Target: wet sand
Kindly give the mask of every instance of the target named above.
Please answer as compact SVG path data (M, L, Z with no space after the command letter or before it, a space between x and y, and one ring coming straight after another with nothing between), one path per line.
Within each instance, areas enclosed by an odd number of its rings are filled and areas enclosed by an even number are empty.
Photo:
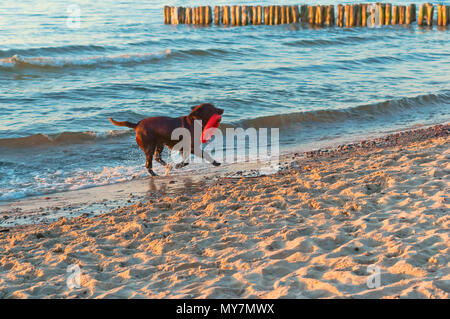
M34 212L36 218L17 223L13 205L2 211L3 226L0 230L0 298L56 298L60 297L99 298L283 298L447 298L450 290L449 251L449 128L448 124L386 136L382 138L345 145L332 149L287 155L282 160L282 170L270 176L255 176L251 167L228 167L216 175L193 178L191 182L179 184L175 177L162 177L157 181L133 181L128 184L112 186L105 193L88 190L75 194L36 199L37 205L27 202L15 208L18 215L28 216ZM88 201L92 210L74 218L61 217L56 221L46 220L41 214L61 205L60 209L70 211L70 205L84 209ZM67 288L68 268L71 264L81 266L80 288ZM368 285L372 277L370 269L379 271L380 287ZM50 203L39 212L37 206Z

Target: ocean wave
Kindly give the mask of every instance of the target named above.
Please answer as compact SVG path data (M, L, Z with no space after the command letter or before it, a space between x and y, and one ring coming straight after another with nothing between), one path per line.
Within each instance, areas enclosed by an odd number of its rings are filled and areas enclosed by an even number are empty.
M305 39L289 41L284 42L283 45L289 46L302 47L322 47L338 45L353 45L361 43L372 43L379 40L385 41L391 39L395 39L399 36L380 35L376 35L360 36L350 35L352 36L347 36L339 37L328 39Z
M100 133L88 131L86 132L63 132L59 134L48 135L46 134L37 134L25 137L15 138L0 139L0 147L17 149L18 148L24 148L44 146L58 146L72 144L79 144L110 139L119 138L132 135L135 131L127 130L111 130L111 131Z
M379 117L388 116L403 111L420 107L425 107L440 104L446 104L450 105L450 91L437 94L429 94L385 101L380 103L361 105L355 107L340 109L311 111L285 114L265 116L252 119L247 119L231 124L235 127L242 127L246 128L251 127L257 128L270 127L278 127L283 128L300 124L329 123L335 123L344 122L350 120L373 120L374 117Z
M223 55L227 53L228 53L228 51L223 49L214 48L211 48L207 49L194 49L180 50L176 50L173 52L173 56L179 56L183 57L188 56L210 56Z
M5 58L0 59L0 70L27 69L59 69L69 67L90 67L133 64L148 63L170 57L179 57L184 58L189 57L222 56L228 53L227 50L212 48L207 49L186 49L176 50L168 49L159 52L137 53L131 53L111 55L95 56L88 56L52 57L48 56L28 57L23 57L18 54Z
M337 123L351 120L356 121L372 120L377 117L389 116L410 109L421 107L427 107L438 104L446 104L450 105L450 90L439 94L429 94L390 100L379 103L363 105L341 109L330 109L292 113L266 116L243 120L231 123L221 123L221 128L238 127L248 128L277 127L284 128L300 124L329 123ZM133 135L134 130L112 130L104 133L90 131L82 132L65 132L50 135L44 134L37 134L25 137L15 138L0 139L0 147L9 148L24 148L40 146L56 146L72 144L79 144L93 142L99 142L108 139L120 138ZM129 119L133 118L137 119L145 117L131 112L127 112L122 115L117 115L121 118Z
M72 53L70 54L79 53L102 52L113 49L118 49L112 46L88 45L67 45L65 46L59 46L41 47L22 49L16 49L0 50L0 57L8 58L15 55L24 56L33 56L46 54L50 54Z
M11 57L0 59L0 69L24 69L29 68L46 69L53 68L57 69L67 67L86 67L102 65L109 65L135 63L146 63L164 58L172 54L172 50L167 49L161 52L141 53L123 54L99 56L79 57L35 57L23 58L16 54Z

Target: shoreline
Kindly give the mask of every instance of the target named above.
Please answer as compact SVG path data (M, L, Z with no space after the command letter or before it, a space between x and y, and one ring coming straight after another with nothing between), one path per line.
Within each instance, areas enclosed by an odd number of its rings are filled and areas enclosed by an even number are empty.
M226 164L199 174L192 171L174 171L168 176L159 176L155 179L147 177L125 182L94 187L83 189L36 196L0 203L0 231L20 225L27 225L56 222L61 217L72 218L82 215L91 217L140 202L154 199L159 196L183 192L201 191L223 178L233 178L259 176L257 163L237 162L239 163ZM310 151L296 152L294 147L280 155L280 171L300 164L296 163L299 159L303 162L321 158L343 157L361 151L371 151L376 149L408 144L430 138L449 135L450 130L450 123L434 125L422 128L410 129L376 137L365 139L361 138L354 142L330 146Z
M153 198L92 216L86 214L72 218L61 217L53 223L24 225L0 229L0 298L448 298L450 293L449 279L449 207L450 171L449 124L402 133L348 147L340 147L331 152L323 150L312 155L293 154L283 159L283 169L273 175L244 177L249 171L234 172L186 192L155 192ZM75 266L80 268L80 287L70 289L67 284L68 269ZM368 285L373 269L379 278L379 284Z

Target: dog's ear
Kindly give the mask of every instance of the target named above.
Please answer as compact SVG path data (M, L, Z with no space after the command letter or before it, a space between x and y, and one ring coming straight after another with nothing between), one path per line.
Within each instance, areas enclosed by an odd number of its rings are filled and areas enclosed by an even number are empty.
M192 107L192 112L191 110L190 116L197 118L201 117L200 110L201 112L201 108L197 106L193 106L195 107Z

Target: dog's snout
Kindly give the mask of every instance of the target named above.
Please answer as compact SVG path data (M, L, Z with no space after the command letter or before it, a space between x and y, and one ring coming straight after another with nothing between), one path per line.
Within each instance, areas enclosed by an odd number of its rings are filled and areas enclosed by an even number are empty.
M225 112L224 111L223 109L218 109L218 114L221 115Z

